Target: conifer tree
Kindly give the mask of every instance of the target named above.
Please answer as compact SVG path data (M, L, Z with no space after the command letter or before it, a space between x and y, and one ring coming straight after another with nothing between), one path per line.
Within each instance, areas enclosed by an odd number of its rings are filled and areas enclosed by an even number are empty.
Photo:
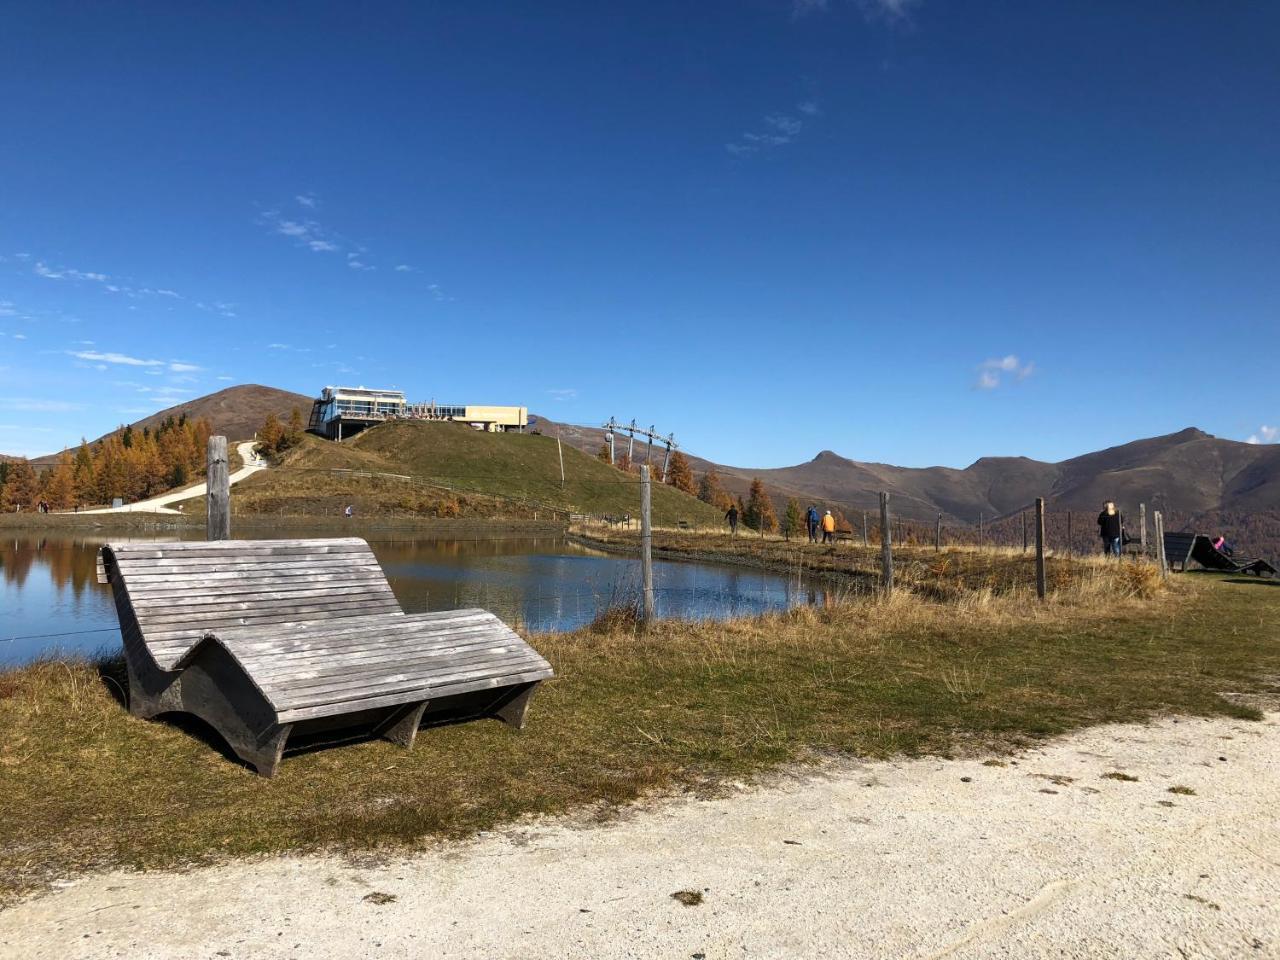
M743 512L743 521L745 525L757 531L772 532L777 529L777 518L772 502L764 487L763 483L758 477L752 481L749 491L749 497Z
M702 477L699 484L697 496L701 500L721 510L727 510L732 501L722 485L719 477L714 467L710 467Z
M258 436L267 452L273 453L277 450L284 434L278 419L274 413L269 413L266 418Z
M801 508L799 503L796 499L790 498L787 503L784 518L783 533L788 536L799 531L803 525Z
M69 451L63 450L55 466L47 472L44 478L44 497L52 509L65 510L73 506L75 498L74 464Z
M674 450L671 455L666 478L668 483L685 493L693 495L698 492L698 486L695 481L688 459L680 450Z
M8 474L3 488L0 492L0 508L7 512L33 509L38 497L39 483L35 470L28 460L22 459L9 465Z

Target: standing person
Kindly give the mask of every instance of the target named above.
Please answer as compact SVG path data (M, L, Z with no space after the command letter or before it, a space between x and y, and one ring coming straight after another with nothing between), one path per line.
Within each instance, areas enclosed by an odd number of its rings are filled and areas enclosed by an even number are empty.
M833 514L830 510L827 510L821 521L822 532L822 544L835 542L833 536L836 526Z
M725 516L731 531L731 535L736 536L739 514L736 505L731 505Z
M1099 531L1103 544L1104 555L1120 557L1122 553L1123 519L1114 502L1107 502L1097 520Z
M806 522L809 542L813 543L817 543L818 538L817 533L819 526L819 515L814 504L808 508L806 515Z

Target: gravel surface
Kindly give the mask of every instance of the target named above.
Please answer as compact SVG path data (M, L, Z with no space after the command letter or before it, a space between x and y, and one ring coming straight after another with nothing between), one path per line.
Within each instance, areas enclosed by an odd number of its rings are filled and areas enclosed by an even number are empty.
M640 805L602 826L577 818L524 825L414 855L363 862L337 858L279 858L179 873L109 874L68 881L56 891L0 912L0 957L9 958L487 958L955 957L1280 957L1280 714L1260 722L1185 719L1091 729L1012 759L844 764L709 800L679 799Z

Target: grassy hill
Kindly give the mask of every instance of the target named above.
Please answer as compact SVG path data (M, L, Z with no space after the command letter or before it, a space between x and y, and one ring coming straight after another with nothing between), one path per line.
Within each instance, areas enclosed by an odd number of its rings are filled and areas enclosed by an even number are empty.
M483 434L462 425L445 422L396 421L380 425L340 444L308 436L273 469L252 477L236 488L237 509L244 512L279 513L334 512L345 500L367 515L373 510L395 515L468 516L527 516L541 507L588 514L639 515L639 478L620 471L566 444L563 448L565 480L562 488L556 440L552 437L513 433ZM699 526L720 523L719 512L675 488L654 483L653 508L655 524L672 524L683 520ZM386 478L351 477L335 472L345 470L409 476L414 482Z

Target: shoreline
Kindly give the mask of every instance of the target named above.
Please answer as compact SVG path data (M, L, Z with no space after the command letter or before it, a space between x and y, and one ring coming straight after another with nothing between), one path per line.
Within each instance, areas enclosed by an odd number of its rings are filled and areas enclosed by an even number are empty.
M232 534L274 531L331 535L339 531L359 536L370 533L397 532L444 539L514 539L528 537L565 536L569 528L563 522L517 519L429 518L424 519L360 517L346 519L259 515L232 516ZM0 514L0 536L11 532L31 535L92 533L101 534L146 532L161 534L202 532L205 528L204 517L123 512L118 514Z

